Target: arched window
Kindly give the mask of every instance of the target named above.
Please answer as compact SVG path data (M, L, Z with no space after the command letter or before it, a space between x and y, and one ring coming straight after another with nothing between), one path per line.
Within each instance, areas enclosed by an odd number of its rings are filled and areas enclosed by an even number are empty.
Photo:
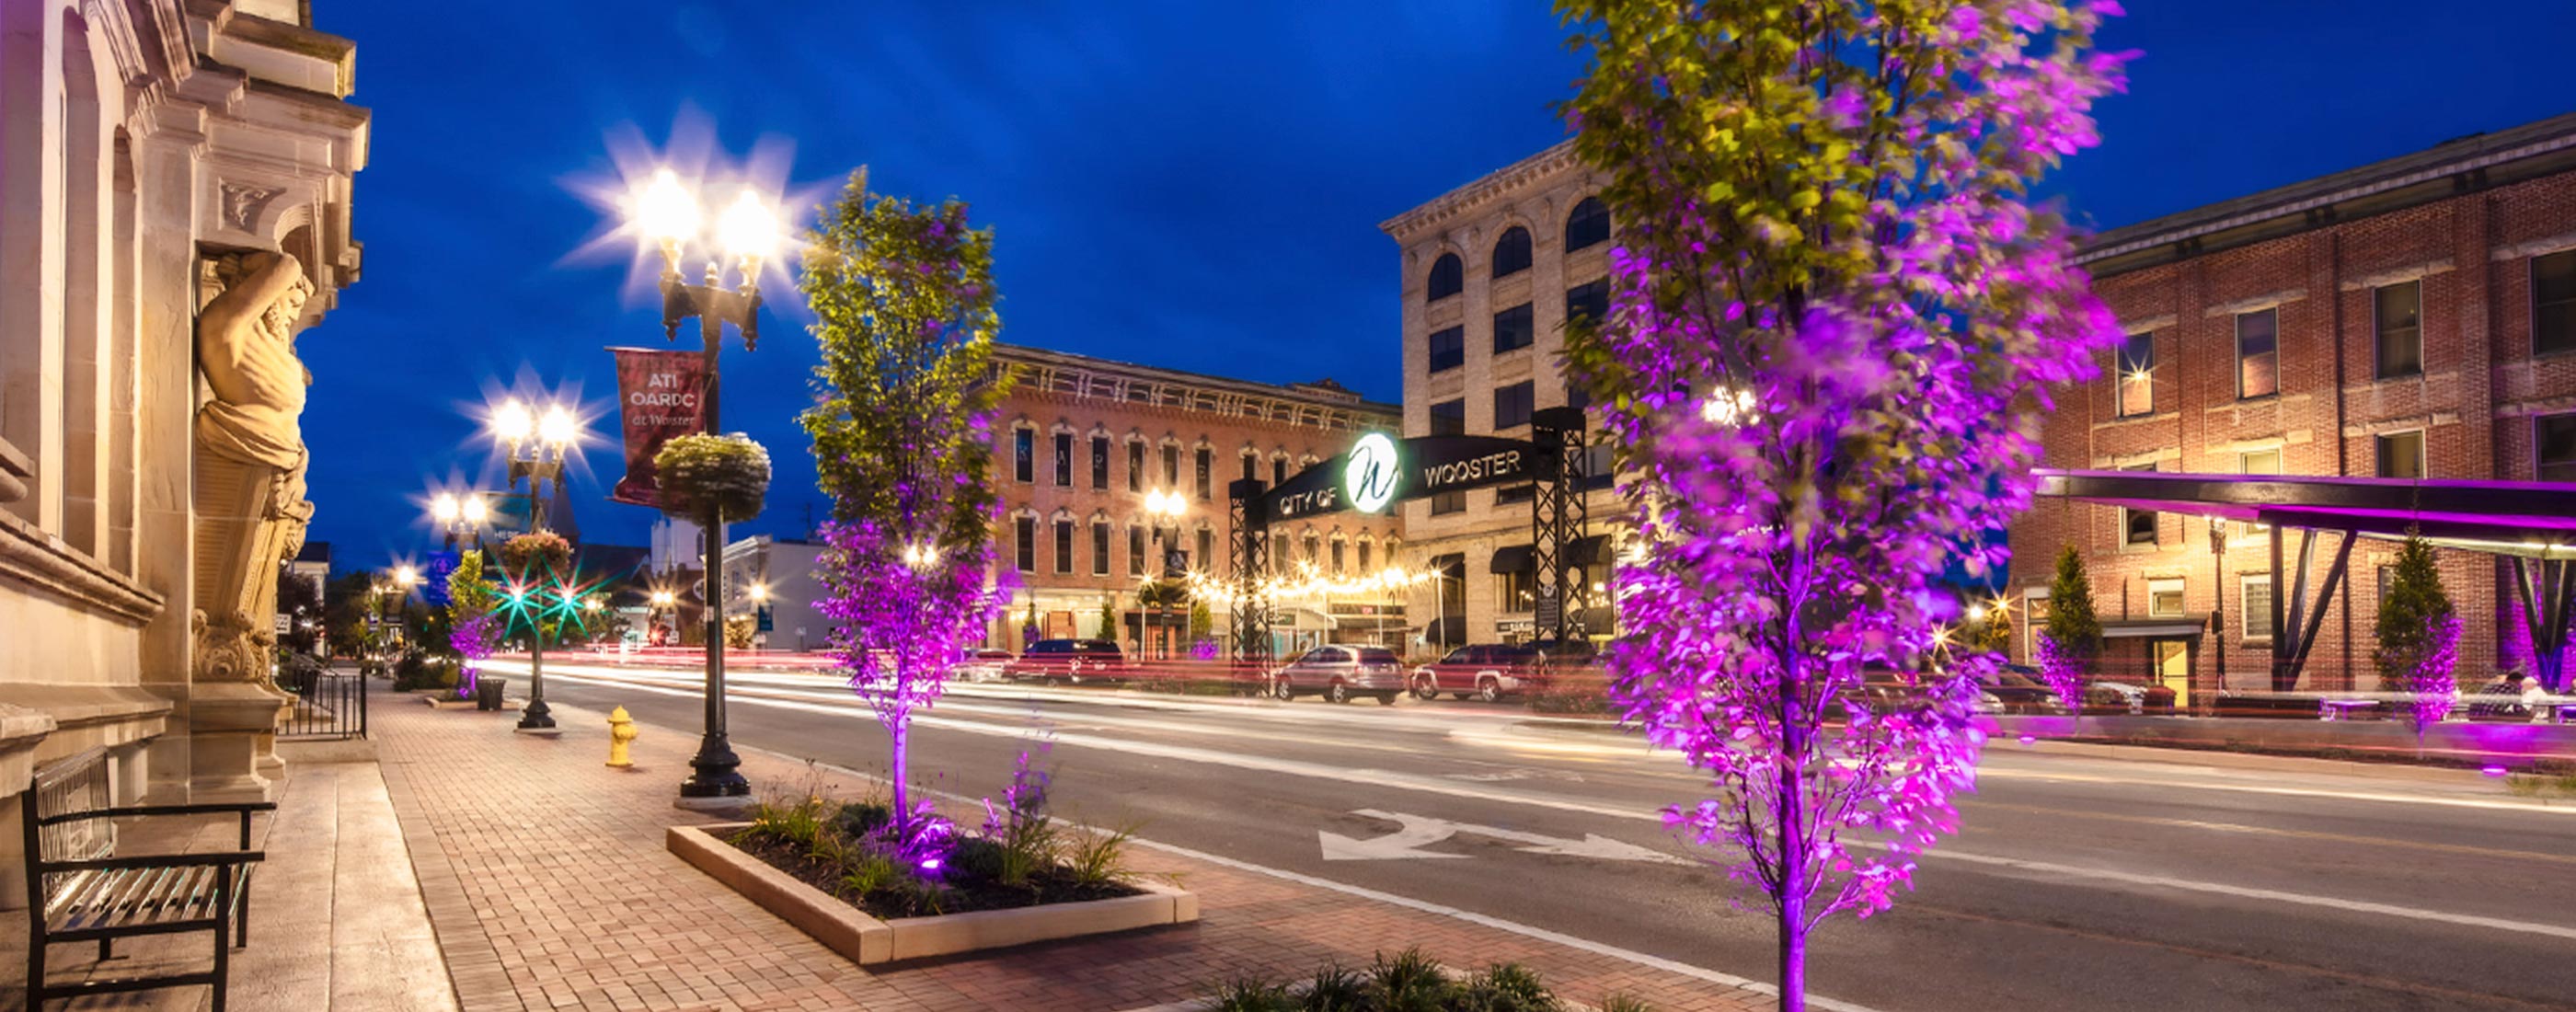
M1608 240L1611 232L1610 214L1597 197L1587 197L1576 205L1567 219L1565 235L1565 248L1569 252L1586 248Z
M1532 242L1530 234L1525 228L1515 226L1505 231L1495 245L1492 257L1492 278L1502 278L1528 269L1532 263Z
M1427 280L1426 301L1435 301L1459 294L1463 289L1463 268L1461 259L1454 253L1444 253L1434 262Z

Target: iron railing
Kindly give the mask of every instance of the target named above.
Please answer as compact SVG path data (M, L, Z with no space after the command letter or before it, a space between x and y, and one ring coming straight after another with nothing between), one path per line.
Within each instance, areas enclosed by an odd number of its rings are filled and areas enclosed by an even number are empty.
M296 703L278 731L281 738L316 739L366 738L368 730L368 697L365 677L354 673L306 670L281 673L280 686L296 696Z

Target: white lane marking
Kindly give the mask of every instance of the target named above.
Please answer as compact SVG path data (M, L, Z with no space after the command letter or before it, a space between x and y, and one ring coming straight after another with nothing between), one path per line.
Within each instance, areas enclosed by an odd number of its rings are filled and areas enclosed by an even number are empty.
M1140 845L1184 857L1247 872L1264 875L1431 914L1452 918L1678 975L1776 997L1779 991L1774 985L1475 912L1235 859L1151 840L1138 839ZM1806 999L1810 1006L1839 1012L1877 1012L1869 1007L1810 993Z
M2289 787L2159 778L2135 778L2003 768L1980 767L1979 777L2057 782L2150 785L2160 789L2178 787L2203 790L2384 803L2427 805L2576 816L2576 806L2555 806L2546 802L2529 803L2506 800Z
M2051 863L1936 850L1924 856L2052 874L2128 883L2154 890L2175 889L2314 906L2357 912L2548 936L2576 940L2576 928L2422 909L2370 902L2098 869L2081 868Z
M1296 761L1227 754L1198 749L1079 734L1059 734L1056 741L1159 757L1353 783L1392 787L1474 799L1661 823L1661 811L1644 811L1498 791L1488 791L1392 771L1348 768ZM1936 848L1917 857L2039 870L2069 878L2224 894L2334 909L2380 913L2409 918L2576 939L2576 928L2499 919L2319 896L1988 856ZM1022 737L1027 729L918 716L914 723L1000 737ZM741 702L820 713L851 715L858 704L831 706L748 696ZM701 695L696 693L613 682L636 690L683 697ZM572 681L598 681L573 675Z
M1530 845L1514 849L1522 852L1612 860L1691 865L1697 862L1591 833L1578 840L1409 814L1362 808L1351 813L1370 819L1395 822L1400 827L1394 834L1363 840L1318 830L1323 860L1374 860L1420 858L1455 858L1469 856L1417 849L1463 833Z

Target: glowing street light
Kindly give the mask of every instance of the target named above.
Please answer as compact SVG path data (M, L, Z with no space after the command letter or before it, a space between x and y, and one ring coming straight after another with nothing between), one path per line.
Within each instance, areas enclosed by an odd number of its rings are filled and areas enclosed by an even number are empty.
M549 404L539 411L513 397L495 409L491 426L507 460L507 488L515 490L522 478L526 479L531 533L546 530L543 512L546 484L551 481L556 494L562 494L566 456L578 448L583 435L578 417L563 404ZM530 659L530 698L516 727L520 732L552 734L556 726L543 697L543 665L544 627L541 621L532 621ZM514 589L513 604L526 604L523 595ZM569 589L558 592L568 606L572 601ZM464 515L464 505L459 503L459 517Z
M443 533L445 549L454 551L462 533L469 529L479 530L488 520L488 508L479 494L469 493L461 497L451 492L442 491L436 495L430 508L433 525Z
M917 543L906 544L902 558L903 563L908 567L915 570L921 570L937 565L939 558L939 551L936 546Z
M708 260L701 283L689 284L680 269L689 244L700 239L703 217L699 197L670 168L658 169L627 207L636 232L657 245L664 267L660 278L666 339L675 339L679 324L692 316L701 322L704 386L700 401L704 432L721 432L719 355L727 322L741 332L746 350L756 349L761 298L758 287L761 264L781 243L786 230L770 199L746 186L717 218L719 250L737 262L738 287L721 287L722 271L715 259ZM689 777L680 787L683 798L733 797L749 794L749 784L738 772L740 761L729 746L724 708L722 582L723 523L712 502L698 520L704 533L707 614L705 731Z

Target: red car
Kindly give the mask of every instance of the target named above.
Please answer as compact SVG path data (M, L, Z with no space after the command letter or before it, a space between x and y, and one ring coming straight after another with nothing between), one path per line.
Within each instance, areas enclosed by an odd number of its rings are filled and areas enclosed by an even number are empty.
M1458 647L1439 661L1418 667L1412 674L1409 690L1416 698L1430 700L1445 692L1458 699L1474 698L1486 702L1496 702L1509 695L1518 695L1537 687L1543 680L1545 657L1537 647L1527 644L1484 644Z

